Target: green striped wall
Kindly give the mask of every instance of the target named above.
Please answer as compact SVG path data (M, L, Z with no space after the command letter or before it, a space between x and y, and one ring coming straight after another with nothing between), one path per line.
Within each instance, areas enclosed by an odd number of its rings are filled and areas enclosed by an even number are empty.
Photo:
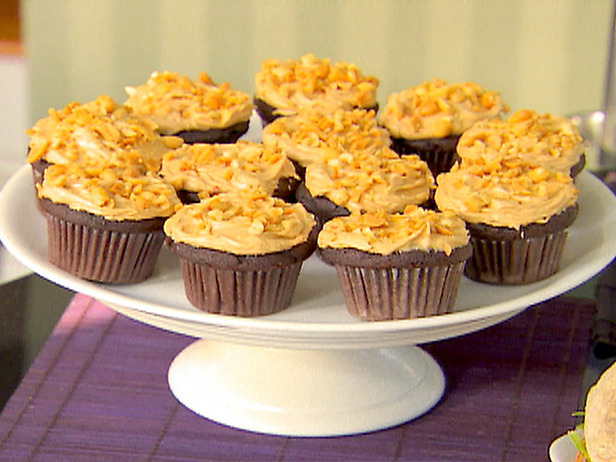
M87 101L104 92L119 100L124 100L123 86L144 82L152 70L171 70L193 76L203 69L217 81L228 81L237 88L252 93L254 73L266 57L290 58L310 51L321 57L356 62L366 73L378 76L382 80L378 98L383 102L388 94L437 76L451 81L474 80L488 88L499 90L513 109L528 107L544 112L567 113L597 108L601 105L612 1L605 0L294 0L24 0L22 6L26 52L30 64L32 120L44 116L48 107L60 107L73 100Z

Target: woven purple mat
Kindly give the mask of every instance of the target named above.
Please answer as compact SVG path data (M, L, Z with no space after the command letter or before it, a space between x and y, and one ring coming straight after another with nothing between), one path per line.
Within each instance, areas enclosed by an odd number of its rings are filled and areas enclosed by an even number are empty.
M0 416L0 461L318 461L547 461L547 448L551 441L574 424L570 413L577 410L594 307L593 301L561 297L528 309L506 322L472 334L423 346L439 361L447 376L448 388L442 401L427 415L398 427L362 435L330 438L298 438L261 435L226 427L199 417L178 403L169 390L166 377L171 360L194 339L138 323L81 294L75 296L33 365Z

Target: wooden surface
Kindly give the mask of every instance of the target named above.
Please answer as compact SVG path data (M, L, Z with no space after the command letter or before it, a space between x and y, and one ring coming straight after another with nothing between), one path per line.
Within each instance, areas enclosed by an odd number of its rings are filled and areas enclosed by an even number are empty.
M19 54L22 52L21 45L21 31L19 17L19 0L2 0L0 3L0 53L15 54Z

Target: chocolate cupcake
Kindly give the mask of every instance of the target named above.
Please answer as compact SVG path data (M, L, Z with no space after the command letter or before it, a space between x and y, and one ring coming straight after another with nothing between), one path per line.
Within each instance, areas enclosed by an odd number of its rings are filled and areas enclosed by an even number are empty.
M316 109L325 113L340 109L351 110L357 108L378 110L376 95L378 80L371 76L364 76L355 64L343 62L331 63L329 59L318 59L312 54L306 54L298 60L291 59L283 61L276 59L263 60L260 70L255 74L255 90L254 103L264 126L279 117L294 115L301 109Z
M49 109L49 116L38 121L27 132L30 138L27 160L32 166L35 184L41 184L45 167L53 164L91 166L95 168L131 165L143 173L158 171L163 153L182 144L181 138L161 136L156 132L157 126L153 123L136 116L127 108L117 105L109 96L101 95L96 100L83 104L72 102L61 110Z
M232 144L187 144L164 155L160 175L173 185L184 203L198 202L200 200L220 193L253 189L261 189L268 194L285 199L292 196L300 181L293 164L282 152L265 147L260 143L239 141Z
M180 204L173 188L151 172L141 176L133 167L91 167L83 168L76 165L51 165L45 170L43 182L37 186L39 205L46 219L47 227L49 261L63 270L81 278L98 282L119 284L140 282L149 277L153 270L164 239L162 228L166 218L173 214Z
M357 109L350 111L339 109L330 113L323 113L312 110L305 110L294 116L281 117L264 127L262 135L262 140L265 145L279 149L285 153L296 165L299 173L302 177L308 165L315 162L324 162L341 153L346 152L354 153L371 152L381 148L390 146L391 142L387 131L378 125L375 116L375 112Z
M138 86L131 86L124 88L129 98L123 103L137 114L155 122L161 134L179 136L187 143L234 143L249 129L249 121L254 107L248 94L231 88L228 83L215 84L206 73L202 72L197 80L192 80L175 72L164 71L162 72L153 72L145 84Z
M539 114L532 110L525 109L517 111L505 120L496 119L480 121L475 124L462 135L457 147L458 156L463 165L476 163L485 164L492 162L503 162L503 160L518 157L529 163L568 174L574 177L584 168L587 145L570 119L550 114Z
M249 317L271 314L284 309L290 304L303 261L315 250L316 220L299 204L290 204L261 192L221 193L197 203L184 206L174 215L166 221L164 228L170 249L179 256L186 296L195 307L209 313Z
M448 313L453 310L464 266L472 251L469 242L469 237L463 221L452 213L441 213L410 205L400 214L388 214L380 211L335 218L325 223L318 237L318 251L320 258L336 268L347 308L352 315L360 319L374 321L409 319Z
M428 163L435 177L440 173L448 171L456 160L456 146L462 133L479 120L498 117L509 110L496 92L484 90L481 86L471 82L449 84L438 78L389 96L386 104L379 118L379 122L389 131L392 139L392 148L400 154L417 154Z
M452 211L465 220L470 231L473 248L473 256L466 265L465 275L476 281L497 284L527 284L547 278L557 272L567 237L567 229L574 221L577 215L577 192L570 175L525 163L518 159L515 164L506 161L497 165L484 166L474 165L463 168L456 164L449 173L438 175L435 200L439 209Z
M322 221L326 221L334 216L345 215L353 212L376 211L381 209L390 213L403 211L407 205L422 205L429 201L434 184L434 179L426 163L413 155L400 157L388 147L373 152L361 153L347 153L338 154L322 163L312 163L307 167L304 181L297 191L297 198L301 202Z

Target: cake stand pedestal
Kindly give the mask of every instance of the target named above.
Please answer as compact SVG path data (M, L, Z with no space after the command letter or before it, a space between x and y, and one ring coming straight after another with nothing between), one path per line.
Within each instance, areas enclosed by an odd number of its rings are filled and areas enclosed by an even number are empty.
M331 436L364 433L397 425L420 416L436 405L444 393L445 379L441 368L431 356L415 345L380 349L352 350L297 350L263 347L205 340L198 340L180 353L171 364L168 375L171 391L180 402L199 415L223 424L254 432L290 436Z

